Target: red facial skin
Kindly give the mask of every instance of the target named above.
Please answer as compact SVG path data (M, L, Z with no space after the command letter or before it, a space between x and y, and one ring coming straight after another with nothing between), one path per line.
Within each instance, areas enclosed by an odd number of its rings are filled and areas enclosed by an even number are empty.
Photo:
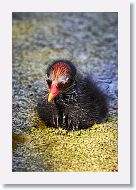
M65 64L60 62L61 63L58 63L54 65L53 66L51 69L52 81L53 81L50 87L50 89L48 97L48 102L52 102L53 99L58 96L61 91L61 90L58 85L58 79L63 75L70 72L71 70L69 66Z

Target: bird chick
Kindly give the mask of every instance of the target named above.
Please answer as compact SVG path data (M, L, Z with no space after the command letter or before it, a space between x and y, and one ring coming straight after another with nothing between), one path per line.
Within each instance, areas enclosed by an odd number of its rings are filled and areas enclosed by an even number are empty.
M77 130L90 127L95 123L101 123L106 116L108 111L108 107L107 100L106 96L88 76L84 76L78 72L76 68L70 61L66 60L56 60L48 67L46 75L46 79L49 89L48 97L46 96L43 97L38 104L38 109L39 115L45 122L47 126L56 127L60 127L69 130Z

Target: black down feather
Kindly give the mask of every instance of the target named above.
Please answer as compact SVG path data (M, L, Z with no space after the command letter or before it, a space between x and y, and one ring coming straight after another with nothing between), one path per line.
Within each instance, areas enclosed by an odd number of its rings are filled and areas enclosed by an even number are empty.
M77 73L72 84L67 90L62 92L56 97L52 103L48 103L47 96L48 96L48 92L44 92L39 99L37 107L40 118L44 121L47 126L52 127L58 128L59 127L69 130L77 130L86 128L90 127L95 123L101 123L106 116L108 112L107 96L105 94L96 84L93 80L91 80L89 76L85 76L80 73ZM67 63L68 65L68 60Z

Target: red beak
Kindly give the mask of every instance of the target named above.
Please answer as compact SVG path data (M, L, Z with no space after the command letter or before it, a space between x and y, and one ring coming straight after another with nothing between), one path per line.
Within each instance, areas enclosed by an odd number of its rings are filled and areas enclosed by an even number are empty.
M50 102L60 93L60 89L58 87L57 83L53 82L50 87L50 89L48 97L48 102Z

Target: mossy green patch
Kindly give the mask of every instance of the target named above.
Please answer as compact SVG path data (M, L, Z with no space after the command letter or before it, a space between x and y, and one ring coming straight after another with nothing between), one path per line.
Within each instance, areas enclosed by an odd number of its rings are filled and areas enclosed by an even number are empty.
M102 124L97 125L97 124L86 130L74 131L69 132L65 130L61 129L55 129L49 128L42 124L40 127L33 128L28 132L32 140L31 143L27 144L32 150L36 154L40 154L43 160L47 160L50 162L51 168L49 168L49 171L59 171L64 172L69 171L80 172L84 171L99 172L104 171L102 172L107 172L118 171L118 147L117 149L118 143L118 137L117 126L113 125L112 121L108 123ZM38 124L38 120L36 120L36 127Z

